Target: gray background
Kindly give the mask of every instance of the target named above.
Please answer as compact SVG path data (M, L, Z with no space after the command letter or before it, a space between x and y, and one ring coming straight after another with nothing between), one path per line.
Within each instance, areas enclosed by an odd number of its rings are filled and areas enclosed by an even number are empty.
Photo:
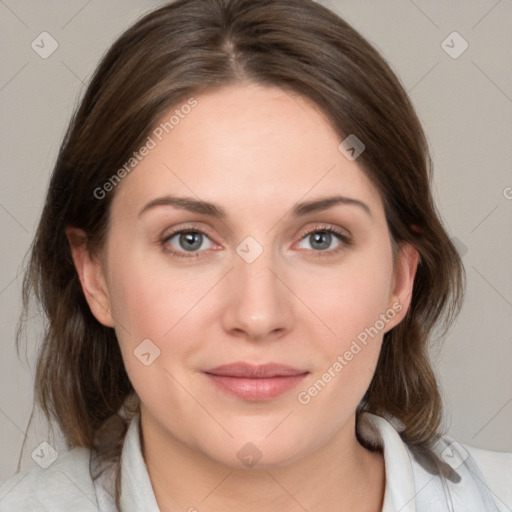
M431 350L444 394L448 433L460 441L486 449L512 451L512 264L512 132L512 0L451 1L401 0L385 1L328 0L321 2L335 10L364 35L384 54L411 96L428 135L435 164L435 194L440 212L452 237L456 238L469 277L465 307L443 345ZM2 255L0 275L0 378L0 480L14 473L32 406L33 355L38 342L39 319L35 315L28 336L28 361L18 359L14 346L14 333L19 313L22 261L35 231L52 166L72 111L99 60L114 39L138 17L161 2L145 0L73 1L0 0L0 68L1 148L0 227L2 239ZM42 441L49 439L58 450L62 449L61 440L52 438L38 422L28 433L23 465L34 465L29 453ZM44 60L30 46L45 30L58 42L57 50ZM455 30L470 46L457 58L450 57L441 44ZM461 40L451 37L444 46L458 54L463 47Z

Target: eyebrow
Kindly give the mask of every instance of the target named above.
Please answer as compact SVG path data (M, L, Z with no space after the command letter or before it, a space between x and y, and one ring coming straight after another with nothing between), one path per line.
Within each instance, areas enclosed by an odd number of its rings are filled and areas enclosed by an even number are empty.
M216 204L195 199L188 197L179 197L170 195L166 195L152 200L145 205L139 213L139 217L151 209L162 206L170 206L191 212L213 217L219 219L223 219L227 218L227 214L223 207ZM335 196L323 197L315 200L299 203L292 208L291 213L292 217L301 217L311 213L321 212L340 204L360 207L364 211L371 217L372 215L371 211L367 204L359 200L343 196Z

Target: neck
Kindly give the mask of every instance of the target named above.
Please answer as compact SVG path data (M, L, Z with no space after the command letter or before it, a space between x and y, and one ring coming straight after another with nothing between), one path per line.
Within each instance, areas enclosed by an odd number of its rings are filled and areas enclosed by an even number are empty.
M144 457L157 502L162 512L202 511L215 512L248 511L289 512L301 510L331 512L347 511L374 512L381 511L385 486L384 459L381 453L369 451L358 443L355 434L355 417L325 445L316 449L313 453L284 466L263 468L235 468L224 465L174 438L148 416L143 415L141 419Z

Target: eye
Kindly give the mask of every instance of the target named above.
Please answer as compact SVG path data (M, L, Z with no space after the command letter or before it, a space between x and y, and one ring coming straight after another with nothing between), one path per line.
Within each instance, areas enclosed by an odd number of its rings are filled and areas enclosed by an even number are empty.
M352 243L351 239L346 235L332 227L326 226L325 227L317 228L306 233L300 240L307 240L310 246L305 248L316 252L315 256L327 256L336 254ZM327 250L336 240L337 238L338 244L333 249Z
M169 253L174 256L187 258L194 257L200 257L202 252L207 249L213 249L213 244L207 234L200 230L193 228L177 230L165 236L161 241L164 251ZM330 226L323 226L308 232L302 236L301 241L310 239L309 247L305 247L308 251L312 251L317 257L331 256L341 251L352 243L351 238L345 234ZM333 249L327 250L337 239L338 243ZM208 240L212 246L208 248Z
M207 248L205 245L206 240L209 240L208 236L202 231L195 229L186 229L182 230L176 231L165 237L162 241L165 250L179 257L200 257L199 250Z

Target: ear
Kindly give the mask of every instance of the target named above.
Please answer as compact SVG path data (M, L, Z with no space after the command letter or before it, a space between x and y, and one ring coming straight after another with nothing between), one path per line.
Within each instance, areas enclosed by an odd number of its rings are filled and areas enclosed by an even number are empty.
M90 255L87 245L87 236L83 230L69 227L65 231L66 236L70 245L73 261L78 274L81 286L92 313L99 322L108 327L115 327L111 313L111 305L102 265L100 259Z
M405 316L409 308L412 297L413 287L419 260L419 253L410 243L404 242L400 246L396 259L389 303L388 307L397 313L387 324L386 328L386 332L396 326Z

